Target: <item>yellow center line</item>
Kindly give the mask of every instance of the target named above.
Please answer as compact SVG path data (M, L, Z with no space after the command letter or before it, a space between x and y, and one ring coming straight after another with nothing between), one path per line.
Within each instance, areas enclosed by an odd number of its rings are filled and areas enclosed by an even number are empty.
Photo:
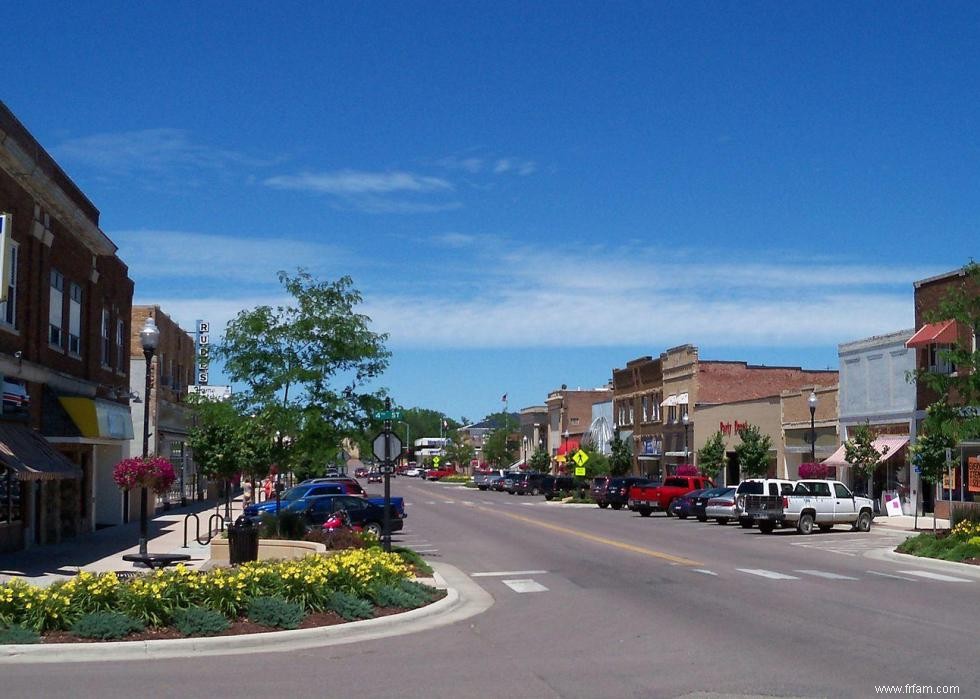
M687 566L703 566L701 562L655 550L592 534L582 531L548 523L527 517L500 511L484 507L478 507L483 511L564 534L573 536L622 550Z

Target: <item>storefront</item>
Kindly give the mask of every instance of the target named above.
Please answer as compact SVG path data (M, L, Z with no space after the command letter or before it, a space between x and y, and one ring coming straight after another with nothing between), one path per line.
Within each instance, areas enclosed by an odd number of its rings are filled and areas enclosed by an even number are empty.
M980 441L969 441L960 444L951 454L950 467L938 487L935 509L937 517L948 519L951 512L960 509L980 509Z
M902 511L892 510L893 514L913 515L915 511L915 504L910 483L911 470L909 466L908 449L909 435L879 434L874 438L873 447L882 457L873 475L872 484L868 484L861 475L854 473L854 469L846 460L846 447L843 443L832 456L826 459L823 463L836 468L840 479L857 492L862 493L870 492L876 503L877 511L884 514L889 512L889 501L898 500ZM878 431L888 426L877 426Z

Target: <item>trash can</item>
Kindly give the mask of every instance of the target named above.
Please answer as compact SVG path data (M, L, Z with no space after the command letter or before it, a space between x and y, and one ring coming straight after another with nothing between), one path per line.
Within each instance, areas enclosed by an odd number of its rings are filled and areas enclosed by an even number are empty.
M258 528L247 519L240 517L236 522L228 526L229 558L230 565L234 565L257 560L258 554Z

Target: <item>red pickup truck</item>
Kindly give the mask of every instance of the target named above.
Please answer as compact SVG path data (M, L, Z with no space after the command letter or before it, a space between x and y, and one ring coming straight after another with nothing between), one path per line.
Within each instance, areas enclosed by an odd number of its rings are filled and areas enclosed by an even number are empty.
M709 478L698 476L670 476L664 480L663 485L637 485L632 487L629 493L628 508L647 518L654 510L663 510L671 517L669 508L672 501L692 491L715 486Z

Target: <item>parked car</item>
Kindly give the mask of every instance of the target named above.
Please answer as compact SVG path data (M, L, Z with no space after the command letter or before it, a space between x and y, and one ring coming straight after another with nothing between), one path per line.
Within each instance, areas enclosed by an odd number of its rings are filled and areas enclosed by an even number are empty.
M681 519L685 519L693 514L694 503L699 495L711 489L700 489L691 492L674 500L670 507L671 513Z
M516 479L519 474L509 472L499 481L495 481L495 489L501 492L505 491L513 495L513 485Z
M383 524L384 512L383 506L359 498L348 496L336 495L318 497L309 502L304 510L308 523L315 527L322 526L330 515L341 510L346 510L352 524L360 527L365 531L380 537L383 531ZM403 509L401 512L393 505L389 511L390 532L396 532L403 529L405 515Z
M651 480L643 477L616 477L610 479L607 483L605 489L602 490L595 496L597 504L602 508L608 506L615 510L618 510L628 503L630 490L634 486L655 484Z
M519 475L515 480L513 486L515 494L520 495L524 495L529 494L533 496L537 496L543 492L543 481L547 474L532 472L526 472Z
M592 479L590 487L590 492L592 499L598 503L602 501L604 492L610 479L610 476L597 476ZM604 504L598 505L603 508L607 507L608 503Z
M358 467L355 471L355 478L364 478L368 477L369 473L368 469L365 467Z
M411 466L404 470L404 475L408 477L416 477L420 476L420 469L415 466Z
M712 497L716 497L727 491L729 487L715 487L711 488L707 488L697 492L694 496L689 514L701 522L705 522L709 519L706 513L706 506L708 502Z
M705 511L707 518L716 520L718 524L725 525L731 520L735 518L735 494L736 488L730 487L720 494L709 499L706 504Z
M739 483L736 490L735 499L735 514L742 528L752 528L754 523L753 518L745 513L745 505L746 497L750 495L767 495L772 496L792 494L795 486L795 482L784 479L750 478Z
M710 479L702 476L668 476L662 484L638 485L631 488L628 501L629 510L637 511L642 516L646 517L651 515L653 511L664 510L668 516L672 516L670 506L675 499L683 496L692 491L715 485Z
M363 496L367 498L367 494L356 479L346 476L336 476L334 477L323 477L304 480L298 485L319 484L327 484L331 483L344 485L348 494Z
M568 476L555 476L547 475L542 480L540 488L545 497L549 501L558 497L562 497L567 493L576 493L581 497L589 488L589 483L585 479Z
M368 483L380 483L383 481L382 474L378 471L372 471L368 473L367 480Z
M490 489L492 481L497 477L503 477L505 473L504 469L503 470L490 471L479 472L474 475L474 484L481 490L486 490Z
M302 509L312 498L328 495L345 495L349 493L342 483L327 482L329 483L303 483L288 489L282 493L279 499L279 509L291 508L297 502L296 508ZM277 503L275 497L260 503L254 503L244 508L243 515L253 523L258 521L263 513L276 513Z
M816 525L821 531L828 531L836 524L850 524L853 530L869 532L874 515L873 501L869 498L854 495L843 482L828 480L807 480L797 482L792 493L787 495L747 495L745 509L747 515L757 521L762 533L771 533L777 523L796 527L801 534L810 534Z

